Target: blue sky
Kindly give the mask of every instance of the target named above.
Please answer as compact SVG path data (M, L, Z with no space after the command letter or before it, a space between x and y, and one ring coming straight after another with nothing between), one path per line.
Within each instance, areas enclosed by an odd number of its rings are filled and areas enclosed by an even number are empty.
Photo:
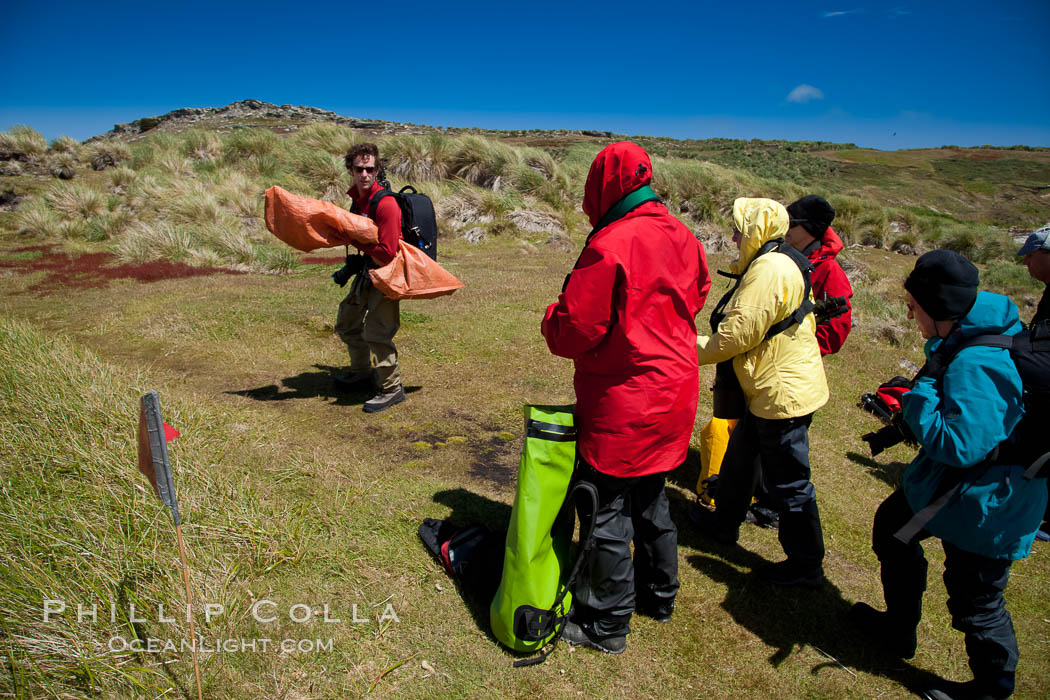
M24 122L51 138L64 134L81 139L109 130L112 125L185 107L221 106L244 98L325 108L347 116L453 126L590 129L681 138L770 138L831 140L884 149L986 144L1050 145L1050 1L986 3L920 2L900 4L812 2L571 3L417 2L280 2L78 3L13 1L0 30L0 130Z

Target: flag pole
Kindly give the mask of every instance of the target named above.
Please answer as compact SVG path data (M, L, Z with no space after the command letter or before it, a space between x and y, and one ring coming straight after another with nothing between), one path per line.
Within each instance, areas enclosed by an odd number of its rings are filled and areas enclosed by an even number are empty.
M192 648L194 673L195 677L198 700L202 700L202 689L199 669L198 648L195 632L194 619L192 608L189 571L180 524L176 524L175 528L182 567L186 598L187 610L189 622L189 631Z
M202 687L199 668L199 653L193 615L189 570L181 528L181 522L172 472L167 449L167 441L179 436L179 432L162 421L158 392L152 391L141 397L138 436L138 468L150 481L162 503L170 509L173 518L182 568L189 626L189 634L192 647L194 673L198 700L202 700Z

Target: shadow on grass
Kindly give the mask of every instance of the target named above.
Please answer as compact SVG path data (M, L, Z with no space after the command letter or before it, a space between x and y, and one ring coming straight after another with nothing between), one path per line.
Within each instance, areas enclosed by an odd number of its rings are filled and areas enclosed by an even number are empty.
M872 458L856 452L847 452L846 457L854 463L865 468L870 475L880 480L895 489L900 487L904 470L908 465L902 462L893 462L886 464L881 464Z
M226 394L243 396L258 401L280 401L292 399L322 398L330 400L334 405L361 405L377 393L370 389L351 391L342 391L336 388L333 381L335 374L345 372L345 368L316 364L312 366L319 371L306 372L282 379L279 384L271 384L255 388L227 391ZM417 386L404 386L404 392L410 394L418 391L423 387Z
M667 473L666 478L667 482L678 486L694 493L699 479L700 471L700 450L694 447L690 447L686 457L682 464L673 470Z
M461 487L437 492L433 497L433 501L452 509L445 521L459 528L480 524L488 528L490 540L480 548L480 562L471 561L470 570L463 580L454 580L458 591L479 630L485 633L492 643L499 643L493 635L489 619L489 608L502 574L504 547L511 514L511 506L474 493Z
M784 588L774 586L758 578L752 571L769 562L762 556L736 545L722 545L702 535L688 519L687 510L693 504L680 496L671 496L671 514L679 526L679 545L697 550L698 554L687 556L686 561L709 579L725 586L725 598L720 605L736 622L753 633L774 650L767 661L778 668L797 647L811 647L828 660L812 667L811 674L843 666L890 679L916 694L938 681L939 677L899 659L887 656L865 642L858 631L847 622L847 613L853 602L844 599L840 590L830 580L818 589Z

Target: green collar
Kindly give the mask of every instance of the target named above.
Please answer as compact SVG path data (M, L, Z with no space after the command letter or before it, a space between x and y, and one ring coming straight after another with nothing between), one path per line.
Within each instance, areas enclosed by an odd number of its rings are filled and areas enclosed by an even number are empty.
M648 184L643 186L629 193L610 208L601 218L588 237L592 236L597 232L615 221L621 218L642 204L651 201L660 201L658 196Z

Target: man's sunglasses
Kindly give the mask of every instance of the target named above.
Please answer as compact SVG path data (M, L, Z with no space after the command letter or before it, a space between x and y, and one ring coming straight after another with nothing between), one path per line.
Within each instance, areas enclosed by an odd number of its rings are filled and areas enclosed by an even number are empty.
M376 171L376 166L356 166L352 166L353 172L358 173L364 173L371 174Z

